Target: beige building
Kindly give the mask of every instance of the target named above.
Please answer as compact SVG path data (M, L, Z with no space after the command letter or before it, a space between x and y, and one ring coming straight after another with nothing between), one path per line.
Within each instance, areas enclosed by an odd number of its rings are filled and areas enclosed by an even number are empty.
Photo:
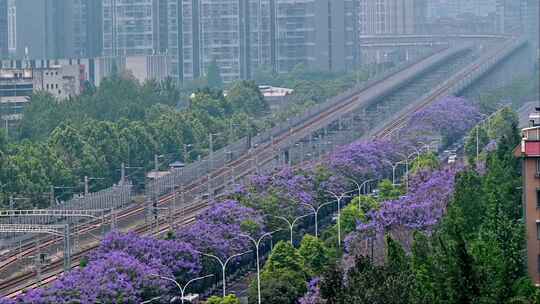
M89 64L92 65L91 72L89 76L95 86L99 86L103 78L111 76L115 71L119 73L127 72L133 76L140 83L150 80L162 81L169 77L172 77L172 68L171 57L167 55L146 55L142 56L133 56L101 57L93 59Z
M84 68L79 65L55 65L48 68L38 69L33 69L33 77L34 91L45 91L52 94L52 95L61 100L67 99L79 95L82 91L84 76Z

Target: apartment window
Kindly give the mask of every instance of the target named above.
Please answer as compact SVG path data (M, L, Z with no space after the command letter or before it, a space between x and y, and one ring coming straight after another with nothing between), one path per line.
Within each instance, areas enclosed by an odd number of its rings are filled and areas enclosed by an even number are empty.
M536 192L537 208L540 208L540 188L538 188L537 187Z
M540 177L540 158L537 158L536 161L536 177Z
M537 239L540 240L540 222L537 221L536 223L537 229Z
M537 269L540 274L540 255L538 255L537 265Z

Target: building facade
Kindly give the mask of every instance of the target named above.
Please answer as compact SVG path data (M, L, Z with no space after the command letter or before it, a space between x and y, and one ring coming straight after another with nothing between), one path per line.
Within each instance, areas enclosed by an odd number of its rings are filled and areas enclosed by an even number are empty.
M71 30L67 33L70 38L68 45L69 45L69 57L76 57L80 58L95 57L101 56L102 42L102 13L101 0L70 0L68 8L71 13L67 18L70 26L67 28Z
M101 0L1 0L7 2L7 10L8 48L10 57L19 59L28 58L36 58L51 59L96 56L101 54ZM3 3L0 2L0 10Z
M498 32L502 34L521 34L525 32L527 18L528 12L528 5L527 0L497 0L496 8L497 12L497 22Z
M68 42L69 38L70 24L66 21L69 15L68 8L71 2L68 0L43 0L39 1L27 0L8 0L8 31L9 47L12 56L20 58L62 58L69 54Z
M0 0L0 58L6 57L8 53L8 0Z
M536 0L528 0L528 10L527 31L529 39L532 43L533 47L536 51L536 58L540 58L539 42L540 38L540 21L539 23L540 15L540 2Z
M527 260L528 272L531 279L536 286L540 286L540 116L538 112L531 115L531 126L522 130L522 142L514 151L515 156L522 159L523 198L523 208L525 217L527 249Z
M167 72L182 83L204 77L209 66L215 61L225 82L252 78L259 68L270 69L275 72L289 72L300 63L310 68L328 71L344 71L356 68L359 62L358 45L360 22L361 0L39 0L0 0L6 2L7 43L8 49L14 59L107 58L113 57L122 58L142 56L168 56L171 65ZM397 12L407 3L406 12L402 15L391 15L394 20L413 20L418 11L411 0L380 0L393 4L392 12ZM414 23L408 21L399 25L409 27L402 32L413 32ZM394 32L398 29L393 22ZM2 21L0 16L0 33Z
M337 1L323 0L183 0L179 11L178 47L169 41L173 56L173 65L177 66L178 78L182 81L188 81L204 76L209 65L215 61L219 67L222 78L226 82L253 77L259 68L270 69L275 72L290 72L295 66L302 64L311 68L329 71L343 71L357 66L359 57L357 53L358 27L357 0L341 0Z
M425 24L428 12L428 8L427 1L423 0L359 0L359 30L361 35L381 35L388 34L392 35L401 34L416 34Z

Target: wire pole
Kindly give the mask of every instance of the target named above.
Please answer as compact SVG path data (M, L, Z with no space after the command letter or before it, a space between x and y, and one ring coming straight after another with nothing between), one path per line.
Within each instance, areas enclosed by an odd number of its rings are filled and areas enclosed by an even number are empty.
M122 162L121 165L121 172L120 185L124 185L125 181L125 163Z
M55 204L55 200L54 185L51 185L50 188L50 206L54 206Z
M211 132L209 135L209 170L207 184L208 182L208 189L209 199L213 199L212 187L212 183L211 174L213 170L213 135Z

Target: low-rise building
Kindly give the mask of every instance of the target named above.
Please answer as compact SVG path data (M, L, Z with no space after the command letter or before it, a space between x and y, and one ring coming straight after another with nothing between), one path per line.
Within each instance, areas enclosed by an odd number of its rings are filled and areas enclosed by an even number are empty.
M295 91L292 89L262 85L259 88L264 98L268 103L272 111L276 110L282 107L287 105L290 99L290 97Z
M90 69L91 73L89 76L95 86L99 86L101 82L104 78L109 77L114 73L120 73L127 72L133 76L138 82L143 83L149 80L163 81L167 78L172 76L171 63L171 57L167 55L142 55L140 56L126 56L100 57L90 60L89 64L93 67Z

